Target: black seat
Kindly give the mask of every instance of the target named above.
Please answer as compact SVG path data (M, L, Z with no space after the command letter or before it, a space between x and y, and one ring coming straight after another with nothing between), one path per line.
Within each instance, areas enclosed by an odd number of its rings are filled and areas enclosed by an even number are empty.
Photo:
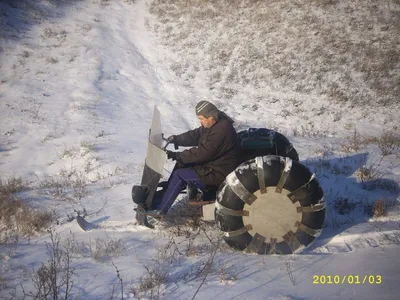
M219 187L213 186L208 186L204 189L202 189L203 195L202 201L209 201L214 200L216 199L216 195L218 188Z
M187 192L189 200L190 201L208 201L215 200L216 198L216 194L218 187L212 186L206 186L206 188L201 189L202 194L202 198L198 200L198 190L197 186L193 183L188 183L187 188Z

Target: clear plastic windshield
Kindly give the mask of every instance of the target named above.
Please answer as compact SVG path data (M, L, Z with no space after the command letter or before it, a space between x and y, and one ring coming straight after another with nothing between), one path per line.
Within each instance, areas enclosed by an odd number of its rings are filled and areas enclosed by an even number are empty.
M146 165L159 174L162 174L164 165L167 158L166 154L162 148L162 131L161 126L160 113L157 107L155 105L153 115L152 126L149 133L149 141L147 149L146 161Z
M162 148L162 131L161 126L160 113L156 105L154 108L152 123L152 126L151 126L149 139L151 143L155 146L159 148Z

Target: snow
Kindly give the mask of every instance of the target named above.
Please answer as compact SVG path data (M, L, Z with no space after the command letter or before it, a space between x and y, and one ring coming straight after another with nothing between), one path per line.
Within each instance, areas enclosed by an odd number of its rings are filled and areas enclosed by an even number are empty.
M285 166L283 172L287 173L288 172L289 172L292 166L292 160L288 158L286 158L285 162Z
M55 212L57 220L52 227L63 245L69 242L76 275L71 298L90 299L121 298L120 277L124 286L123 298L192 299L199 287L197 299L397 299L400 288L398 283L400 231L399 188L400 174L399 151L383 157L377 144L370 144L356 152L348 153L341 148L347 136L352 136L354 127L347 124L360 122L360 133L379 134L385 129L398 125L400 114L398 106L365 108L346 106L338 107L316 93L298 93L274 79L274 86L255 89L251 85L233 86L242 92L231 98L216 98L206 84L212 70L207 70L205 63L211 61L204 51L212 46L216 39L228 39L233 27L224 33L225 20L218 29L221 35L210 36L203 50L189 52L182 48L178 51L160 42L160 34L150 30L157 22L155 15L149 13L149 1L109 1L105 0L69 1L9 1L0 2L0 178L22 177L32 188L20 194L33 207ZM222 242L212 261L212 267L202 285L205 272L200 272L213 253L218 230L210 225L207 232L190 231L184 225L181 229L186 233L176 234L177 228L158 226L155 231L135 226L131 187L140 182L154 105L160 110L163 132L167 135L180 133L198 126L193 108L200 99L214 102L236 120L235 126L239 129L250 127L279 127L298 151L302 162L315 174L323 189L327 208L326 226L314 244L300 254L264 256L235 252ZM28 238L20 238L17 243L0 243L0 299L22 299L24 292L34 291L31 273L48 260L47 251L50 236L47 232ZM373 277L382 276L382 284L313 284L316 275ZM149 270L157 270L168 275L152 296L149 292L133 292L149 274ZM50 180L84 182L85 190L66 188L59 194L43 185ZM83 232L72 218L78 212L88 212L87 220L99 225L99 229ZM371 167L378 179L364 189L357 172L363 167ZM298 114L283 115L284 108L294 99L309 107L314 117L299 109ZM380 198L386 202L386 215L374 219L365 213ZM320 16L325 28L334 23L340 29L342 17L332 13ZM170 69L174 62L188 64L183 76L194 79L189 83ZM100 253L102 242L115 246L110 257ZM352 73L354 83L359 90L364 88L362 77ZM229 67L223 70L222 77L227 78L236 61L229 61ZM364 36L350 36L356 41L370 38L376 28ZM288 7L284 14L295 17L295 9ZM167 179L173 165L169 161L164 174ZM192 41L201 40L197 34L205 34L200 30L193 33ZM341 112L341 120L333 121L335 109ZM268 104L264 105L257 95L267 95ZM309 134L294 134L294 128L306 130ZM241 49L232 49L236 58L241 56ZM344 214L338 214L336 205L341 209L350 210ZM200 63L201 67L196 74L193 66ZM355 203L351 210L343 203ZM332 80L341 75L331 73ZM319 113L325 106L327 114ZM277 59L284 54L276 52ZM366 89L369 98L373 93ZM256 104L257 110L249 109ZM254 74L266 72L261 69Z

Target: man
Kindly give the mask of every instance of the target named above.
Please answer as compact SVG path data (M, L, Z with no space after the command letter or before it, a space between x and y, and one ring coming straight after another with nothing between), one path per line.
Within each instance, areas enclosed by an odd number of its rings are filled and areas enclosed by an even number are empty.
M200 127L179 135L173 135L168 138L168 141L177 145L192 148L179 152L167 151L167 157L177 162L177 164L168 181L168 185L162 193L156 193L152 204L153 213L161 215L166 214L181 191L189 184L193 184L201 190L211 187L217 188L224 180L226 176L239 165L240 146L235 129L232 124L234 121L224 113L218 110L216 106L207 101L200 101L196 106L196 114L201 124Z

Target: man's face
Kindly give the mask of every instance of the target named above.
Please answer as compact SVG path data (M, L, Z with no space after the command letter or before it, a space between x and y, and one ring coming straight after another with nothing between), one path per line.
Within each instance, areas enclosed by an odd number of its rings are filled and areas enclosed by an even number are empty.
M212 116L211 116L207 118L202 115L201 115L199 116L198 117L198 118L201 124L204 128L211 128L216 122Z

